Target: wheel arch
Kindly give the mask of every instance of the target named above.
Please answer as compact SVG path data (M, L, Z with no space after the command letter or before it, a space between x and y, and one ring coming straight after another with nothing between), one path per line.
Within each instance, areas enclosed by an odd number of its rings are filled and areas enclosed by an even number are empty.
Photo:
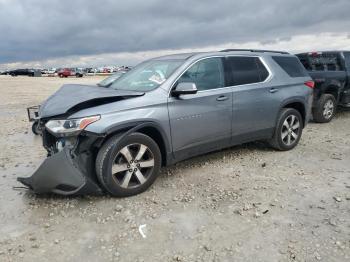
M282 109L288 108L292 108L296 110L301 114L303 122L303 126L304 128L307 123L306 122L306 114L307 114L305 102L299 99L291 99L293 100L288 100L283 103L280 108L280 112L279 110L280 113ZM277 118L278 120L278 115Z
M329 94L333 95L337 102L338 102L340 97L340 93L342 88L341 86L335 83L331 83L331 84L326 86L323 90L323 94Z
M120 133L121 139L125 136L132 133L137 132L144 134L152 138L157 144L161 152L162 162L162 166L168 165L170 161L169 157L171 151L171 147L169 141L165 132L162 127L158 124L154 122L146 121L148 122L136 122L128 123L123 125L110 128L106 131L106 135L100 143L100 146L111 137Z

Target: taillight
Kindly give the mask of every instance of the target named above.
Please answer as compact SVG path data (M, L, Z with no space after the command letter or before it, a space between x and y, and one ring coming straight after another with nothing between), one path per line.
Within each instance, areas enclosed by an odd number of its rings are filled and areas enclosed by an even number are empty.
M322 54L322 52L309 52L309 55L315 57L316 57Z
M311 81L306 81L304 84L310 88L314 88L315 86L315 82L310 80Z

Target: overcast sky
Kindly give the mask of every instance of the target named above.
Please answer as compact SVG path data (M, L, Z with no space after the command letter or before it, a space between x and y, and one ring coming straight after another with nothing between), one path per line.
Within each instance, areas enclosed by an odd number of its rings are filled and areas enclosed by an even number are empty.
M124 1L106 0L102 1L72 0L0 0L0 68L12 67L77 66L119 64L134 64L146 58L163 54L195 50L215 50L228 47L284 49L291 52L334 49L350 49L350 0L271 0L267 1L255 0L186 0L132 0Z

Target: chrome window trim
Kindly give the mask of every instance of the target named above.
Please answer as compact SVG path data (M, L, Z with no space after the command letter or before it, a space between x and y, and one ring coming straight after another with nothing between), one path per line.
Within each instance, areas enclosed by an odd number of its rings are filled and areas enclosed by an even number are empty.
M231 55L215 55L211 56L203 57L194 61L183 70L179 75L173 82L169 91L168 95L171 97L171 92L174 87L175 84L182 75L192 66L196 63L205 59L214 58L238 57L254 57L259 58L259 59L262 63L268 72L269 74L265 80L263 81L253 83L238 85L228 86L205 90L200 90L196 93L208 92L222 89L227 88L240 87L244 86L248 86L265 83L270 81L273 77L273 75L272 71L266 62L264 58L258 55L252 55L236 54L238 55L233 54Z

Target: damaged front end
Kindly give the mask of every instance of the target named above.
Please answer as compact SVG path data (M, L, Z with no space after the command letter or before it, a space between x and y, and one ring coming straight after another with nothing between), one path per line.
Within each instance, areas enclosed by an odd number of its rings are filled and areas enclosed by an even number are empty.
M64 195L102 194L102 190L97 183L95 172L95 157L97 149L103 138L99 135L84 131L85 126L80 126L81 130L69 133L52 132L56 129L53 126L51 130L46 126L49 121L40 121L42 131L43 145L48 152L48 156L36 171L31 177L18 177L17 180L37 193L54 193Z
M33 107L28 109L28 116L37 124L43 139L43 145L48 153L48 157L31 177L25 178L20 176L17 180L37 193L54 193L66 195L91 194L96 194L103 193L95 176L95 159L98 149L104 138L103 135L85 131L85 127L101 119L101 115L95 115L78 118L69 118L75 113L82 110L127 99L144 95L144 92L126 91L127 90L102 89L96 86L76 85L64 85L38 107ZM35 114L31 118L31 113Z

